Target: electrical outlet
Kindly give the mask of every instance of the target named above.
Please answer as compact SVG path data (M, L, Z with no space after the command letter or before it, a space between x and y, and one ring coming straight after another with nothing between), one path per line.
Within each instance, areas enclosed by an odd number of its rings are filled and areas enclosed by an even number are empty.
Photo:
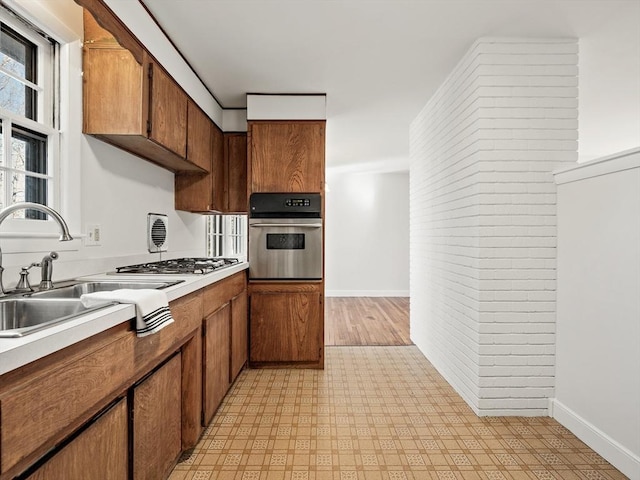
M87 225L87 231L84 241L85 246L101 246L101 229L100 225L96 224Z

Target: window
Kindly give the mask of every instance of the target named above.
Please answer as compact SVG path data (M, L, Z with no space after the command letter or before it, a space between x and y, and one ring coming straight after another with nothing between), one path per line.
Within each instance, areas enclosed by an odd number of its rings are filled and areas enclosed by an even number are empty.
M207 256L214 257L241 257L246 258L247 232L247 215L213 215L208 218L207 223Z
M57 45L3 8L0 12L0 208L22 201L34 202L57 208L57 177L58 138L55 103L56 97L56 71ZM32 210L14 212L14 218L22 218L42 220L48 217L41 212Z

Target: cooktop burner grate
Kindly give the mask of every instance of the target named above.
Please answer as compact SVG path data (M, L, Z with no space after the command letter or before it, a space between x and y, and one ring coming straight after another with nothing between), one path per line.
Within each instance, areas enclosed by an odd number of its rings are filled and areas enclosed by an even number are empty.
M144 274L206 274L235 264L240 261L235 258L225 258L220 257L216 258L183 258L153 262L127 266L117 267L115 273Z

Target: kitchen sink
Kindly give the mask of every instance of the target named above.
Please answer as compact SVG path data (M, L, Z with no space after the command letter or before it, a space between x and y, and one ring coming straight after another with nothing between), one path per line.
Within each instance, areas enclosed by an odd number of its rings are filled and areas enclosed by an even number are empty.
M0 299L0 338L14 338L24 336L102 308L113 305L118 302L110 302L88 308L84 306L80 300L80 296L87 293L110 291L121 289L162 289L179 283L184 280L172 281L76 281L67 282L54 289Z
M181 282L184 280L174 281L112 281L106 280L104 281L84 281L65 286L60 287L49 290L29 294L29 298L48 298L71 299L78 299L84 294L122 289L163 289Z
M79 299L37 299L25 297L0 300L0 338L8 338L21 337L59 323L107 306L113 305L114 303L105 304L88 308L83 305Z

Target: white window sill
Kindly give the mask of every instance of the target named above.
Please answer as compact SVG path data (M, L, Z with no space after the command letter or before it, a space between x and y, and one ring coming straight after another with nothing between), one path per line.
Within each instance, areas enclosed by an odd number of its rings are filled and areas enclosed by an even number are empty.
M38 253L54 251L62 252L77 251L81 248L83 235L78 234L71 232L73 240L64 242L59 242L60 233L42 233L32 232L28 233L22 232L2 232L0 235L0 247L3 255L11 254L30 253Z

